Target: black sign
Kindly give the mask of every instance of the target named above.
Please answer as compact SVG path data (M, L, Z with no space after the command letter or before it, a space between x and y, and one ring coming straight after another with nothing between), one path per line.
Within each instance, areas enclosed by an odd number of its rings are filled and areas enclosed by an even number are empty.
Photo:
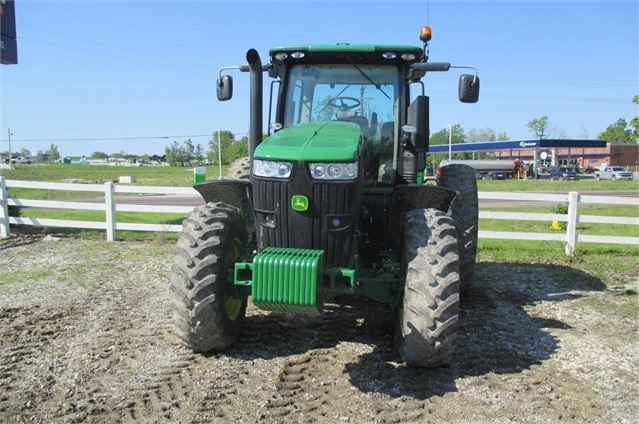
M2 64L17 64L17 41L15 14L15 4L14 0L0 0L0 27L1 31L0 48L0 60Z

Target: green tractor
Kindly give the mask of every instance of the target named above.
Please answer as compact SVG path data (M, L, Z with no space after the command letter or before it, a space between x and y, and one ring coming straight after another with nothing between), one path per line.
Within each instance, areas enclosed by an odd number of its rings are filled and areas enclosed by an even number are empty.
M429 26L419 33L424 46L380 45L301 45L272 47L269 64L263 64L256 49L246 52L247 65L221 68L216 87L220 102L232 98L233 78L221 72L234 68L250 74L250 110L249 161L237 178L203 182L193 185L207 203L191 211L179 236L172 269L171 298L177 335L186 346L196 352L222 351L230 347L240 334L249 298L261 310L310 315L322 314L325 303L342 295L363 296L397 309L395 345L402 360L413 366L432 367L450 364L458 325L460 293L471 284L476 260L478 209L477 187L473 169L464 165L450 165L439 169L436 184L426 182L426 156L429 144L429 102L422 79L429 73L469 67L474 72L459 77L459 100L469 104L478 101L479 81L474 67L428 62ZM263 138L263 73L271 77L268 135Z

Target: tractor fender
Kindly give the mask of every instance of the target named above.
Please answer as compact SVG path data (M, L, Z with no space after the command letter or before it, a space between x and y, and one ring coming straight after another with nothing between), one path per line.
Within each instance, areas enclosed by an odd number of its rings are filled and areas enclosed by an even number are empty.
M394 249L400 249L402 231L398 231L398 228L402 227L406 213L412 210L419 209L435 209L447 213L449 209L450 205L458 192L445 187L431 184L422 185L410 184L395 187L392 199L389 208L385 234L387 235L387 241Z
M212 180L192 185L193 187L202 197L206 203L210 203L221 202L238 208L245 214L249 214L252 209L252 189L250 181L238 180Z

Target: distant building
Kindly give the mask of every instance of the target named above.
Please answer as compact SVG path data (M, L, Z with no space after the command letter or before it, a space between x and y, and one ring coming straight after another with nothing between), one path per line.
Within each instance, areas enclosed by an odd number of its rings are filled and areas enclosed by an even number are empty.
M542 139L540 140L514 140L430 145L429 150L431 154L487 153L494 159L502 159L517 160L525 164L532 164L536 167L541 167L567 165L574 165L584 168L589 166L597 168L604 164L612 166L622 166L639 172L639 144L633 144L611 143L604 140L562 139Z
M550 149L541 151L540 158L541 164L560 166L561 165L575 165L584 168L589 166L597 168L604 164L612 166L621 166L634 169L639 168L639 144L606 143L606 147L585 148L581 147L559 148ZM499 151L495 152L497 158L503 159L508 158L519 159L523 161L532 161L535 150L504 151Z

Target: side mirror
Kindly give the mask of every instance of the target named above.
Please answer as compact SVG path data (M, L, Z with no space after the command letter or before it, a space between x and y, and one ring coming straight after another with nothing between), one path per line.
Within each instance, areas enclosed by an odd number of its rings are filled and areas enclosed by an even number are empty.
M469 74L464 74L460 76L459 83L459 88L458 92L459 100L464 103L477 103L479 96L479 90L480 84L478 76Z
M218 79L216 84L217 92L217 97L219 101L223 101L230 100L233 94L233 80L231 76L227 75L223 75Z
M406 124L415 128L415 130L410 132L411 136L411 142L417 151L428 151L429 141L429 97L422 95L416 97L410 105L407 111L407 120Z

